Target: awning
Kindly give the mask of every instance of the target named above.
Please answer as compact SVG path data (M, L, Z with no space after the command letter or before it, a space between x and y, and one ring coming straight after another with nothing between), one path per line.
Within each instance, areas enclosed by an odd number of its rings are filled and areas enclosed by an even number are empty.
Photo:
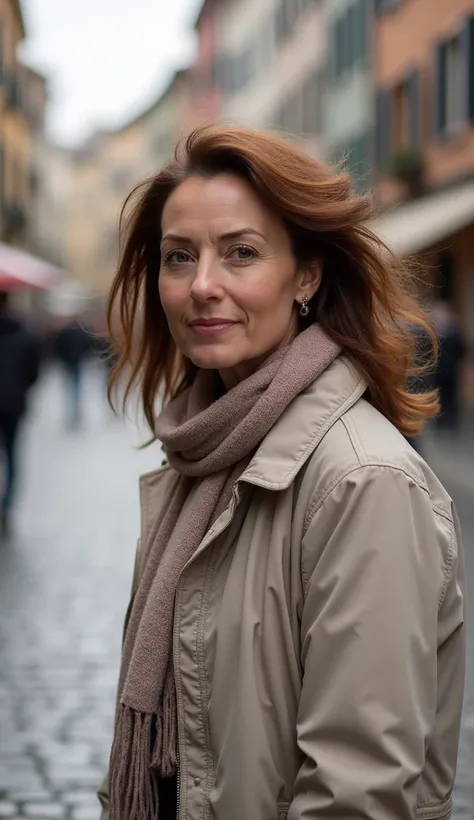
M5 244L0 243L0 290L9 290L21 288L34 288L47 290L52 287L63 278L64 272L60 269L43 260Z
M391 249L403 256L409 256L428 249L440 242L444 242L449 236L474 223L474 181L427 196L400 206L372 220L370 224L371 229L382 238Z

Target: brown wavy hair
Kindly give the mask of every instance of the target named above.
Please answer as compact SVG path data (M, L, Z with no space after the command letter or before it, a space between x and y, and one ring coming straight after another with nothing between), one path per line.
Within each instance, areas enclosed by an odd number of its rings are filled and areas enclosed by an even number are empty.
M161 216L168 197L190 175L212 176L228 171L246 180L265 204L282 219L290 236L296 261L304 263L315 258L323 263L322 286L311 302L306 323L318 321L330 337L340 345L366 381L368 400L403 433L411 436L419 432L425 420L439 411L435 392L412 392L406 386L422 373L415 340L421 336L435 349L435 336L425 315L412 296L413 276L368 227L367 222L373 212L371 197L354 195L348 173L315 160L284 137L240 127L212 124L195 129L185 142L179 144L173 161L128 197L121 215L121 260L111 288L108 307L109 332L119 357L111 379L110 391L125 373L124 407L134 389L138 389L148 424L153 432L157 396L168 401L192 383L196 367L181 355L171 336L159 295L158 280L160 266Z

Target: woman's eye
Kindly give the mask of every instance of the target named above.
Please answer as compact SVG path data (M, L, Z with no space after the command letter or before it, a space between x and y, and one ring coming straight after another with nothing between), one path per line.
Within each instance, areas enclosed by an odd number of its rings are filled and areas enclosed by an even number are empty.
M171 265L176 264L174 265L185 264L192 260L190 256L187 252L181 250L176 250L168 253L165 257L165 263Z
M242 262L250 261L256 257L256 252L250 247L241 245L235 247L231 249L230 254L235 261Z

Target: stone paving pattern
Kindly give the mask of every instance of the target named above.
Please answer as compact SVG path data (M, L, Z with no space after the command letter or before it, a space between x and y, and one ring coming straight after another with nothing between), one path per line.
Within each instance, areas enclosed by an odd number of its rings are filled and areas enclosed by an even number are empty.
M140 452L133 447L142 440L134 424L125 425L113 417L104 402L102 373L91 369L86 384L86 420L82 430L69 432L64 422L65 404L59 373L48 373L36 394L23 438L23 479L17 514L17 532L12 542L0 545L0 818L39 820L98 820L100 813L95 793L108 763L123 616L128 596L139 521L137 475L160 464L158 447ZM462 462L464 447L460 445L460 467L450 446L445 453L433 446L429 452L441 467L449 463L448 476L464 527L471 586L474 590L474 479L469 484L469 463ZM474 672L471 640L470 681L467 695L454 820L474 820Z

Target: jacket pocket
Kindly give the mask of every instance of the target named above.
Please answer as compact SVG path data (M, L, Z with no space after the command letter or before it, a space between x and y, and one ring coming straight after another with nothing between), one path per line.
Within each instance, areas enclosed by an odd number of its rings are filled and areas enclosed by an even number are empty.
M286 802L282 802L278 803L278 820L287 820L287 818L290 806L290 803Z

